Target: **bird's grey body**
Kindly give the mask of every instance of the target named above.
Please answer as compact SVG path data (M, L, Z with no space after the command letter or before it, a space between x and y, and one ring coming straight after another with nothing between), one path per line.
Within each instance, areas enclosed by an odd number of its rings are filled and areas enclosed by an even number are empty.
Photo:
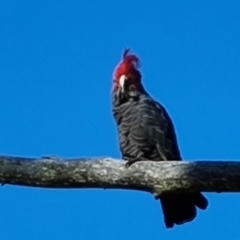
M147 93L142 94L131 92L132 95L126 96L126 99L119 100L119 93L115 93L113 97L113 114L118 126L119 140L123 157L131 159L134 158L157 161L166 160L181 160L180 152L178 148L176 136L173 124L168 114L163 106L150 97Z
M113 114L117 124L120 148L123 158L128 161L133 161L150 160L154 161L173 160L181 160L181 157L173 124L171 119L163 106L154 100L143 88L139 91L130 86L123 94L120 89L113 92L112 100L113 104ZM196 206L202 209L206 209L208 203L206 199L202 194L197 192L198 193L190 193L176 194L163 196L160 198L162 206L166 227L172 227L176 224L181 224L185 222L193 220L196 216Z

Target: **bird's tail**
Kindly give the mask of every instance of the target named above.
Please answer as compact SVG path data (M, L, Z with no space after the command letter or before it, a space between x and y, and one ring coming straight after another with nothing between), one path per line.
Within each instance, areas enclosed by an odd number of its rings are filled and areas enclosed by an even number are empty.
M192 193L181 193L163 196L160 198L166 227L168 228L172 228L175 224L179 225L188 222L192 221L196 216L197 210L196 212L196 207L203 209L203 210L207 208L208 204L208 202L206 198L199 192L196 192Z

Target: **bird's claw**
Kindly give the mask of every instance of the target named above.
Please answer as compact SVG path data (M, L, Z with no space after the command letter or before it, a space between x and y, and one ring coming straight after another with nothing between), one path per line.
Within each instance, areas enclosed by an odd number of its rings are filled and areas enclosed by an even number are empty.
M52 156L41 156L41 159L52 160L59 160L60 158L55 155L50 155Z
M133 164L136 162L141 161L138 159L133 159L125 158L123 159L128 162L125 163L125 167L128 168Z
M131 164L130 164L128 160L125 164L125 167L128 168L129 168Z

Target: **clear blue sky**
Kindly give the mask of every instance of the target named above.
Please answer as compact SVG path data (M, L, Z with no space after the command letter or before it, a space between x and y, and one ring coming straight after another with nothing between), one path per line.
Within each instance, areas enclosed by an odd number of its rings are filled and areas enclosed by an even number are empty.
M239 109L240 95L240 1L189 1L140 1L136 0L96 1L91 0L75 1L13 1L9 0L0 2L0 154L31 157L39 157L43 155L57 155L61 157L106 156L119 157L116 129L111 113L110 93L113 69L120 59L124 47L129 47L141 57L143 79L146 89L167 108L175 123L182 155L186 159L240 159L240 113ZM10 186L0 188L0 239L15 240L72 239L103 240L162 239L174 240L181 239L238 239L240 234L240 194L206 194L210 202L208 210L200 212L194 222L169 230L165 229L159 204L150 194L134 191L88 189L84 190L53 190Z

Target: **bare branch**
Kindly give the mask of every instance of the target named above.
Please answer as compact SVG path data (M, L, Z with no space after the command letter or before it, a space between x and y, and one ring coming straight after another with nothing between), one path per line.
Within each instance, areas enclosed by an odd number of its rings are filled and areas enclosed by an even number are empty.
M148 191L157 195L168 193L196 191L219 192L240 192L240 162L209 161L189 162L180 161L160 162L147 161L134 163L130 168L125 168L125 162L110 158L84 158L63 160L58 158L44 158L38 159L0 156L0 182L3 184L10 184L39 187L56 188L110 188L127 189Z

